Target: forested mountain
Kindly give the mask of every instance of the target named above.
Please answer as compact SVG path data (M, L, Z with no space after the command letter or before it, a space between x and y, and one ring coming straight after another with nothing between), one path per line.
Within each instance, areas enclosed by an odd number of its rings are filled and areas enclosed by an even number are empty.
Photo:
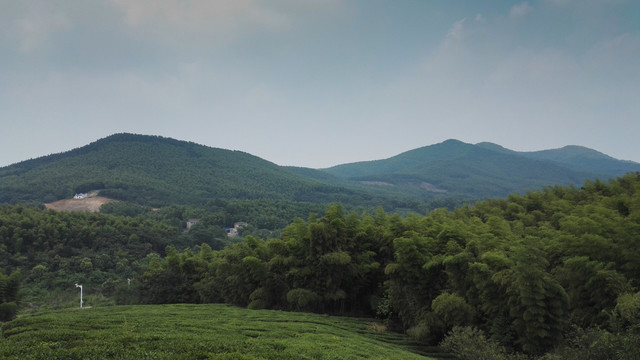
M72 197L75 193L97 190L104 196L150 206L164 206L172 204L201 205L216 199L262 199L319 202L341 201L346 198L366 197L349 190L328 185L295 174L282 167L244 152L212 148L192 143L162 137L125 134L116 134L74 150L23 162L0 169L0 203L35 202L47 202Z
M501 197L511 193L537 189L550 185L581 184L584 180L598 178L604 180L616 177L632 171L640 171L640 164L634 162L617 160L594 150L577 146L569 146L559 149L534 152L516 152L491 143L469 144L456 140L447 140L445 142L408 151L387 159L346 164L324 169L328 173L349 180L381 187L391 187L411 189L421 189L427 193L469 198Z
M601 178L609 178L613 176L619 176L628 172L636 171L640 168L640 164L630 161L625 161L616 159L595 150L580 146L570 145L557 149L528 152L520 152L512 151L495 144L484 142L475 145L485 148L523 156L531 159L549 161L554 162L571 169L596 175Z
M213 201L271 201L274 207L282 207L283 202L302 209L299 203L322 205L338 202L346 206L371 208L382 205L386 211L420 212L439 207L452 208L464 202L490 197L499 197L558 184L580 184L586 179L609 179L631 171L640 171L640 163L620 161L590 149L574 146L553 150L525 153L512 151L491 143L469 144L453 140L405 152L389 159L340 165L326 169L283 167L244 152L219 149L163 137L128 134L116 134L76 149L0 168L0 203L45 203L72 197L75 193L96 190L106 197L152 207L159 207L177 204L203 208ZM288 222L292 218L280 219Z

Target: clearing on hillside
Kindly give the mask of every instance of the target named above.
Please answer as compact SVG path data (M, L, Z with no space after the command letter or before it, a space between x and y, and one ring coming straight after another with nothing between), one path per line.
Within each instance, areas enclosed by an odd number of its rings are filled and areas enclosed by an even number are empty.
M94 191L84 195L86 195L85 197L61 200L45 204L45 208L61 211L76 211L95 212L99 212L102 205L107 203L117 201L115 200L104 197L97 196L98 192Z

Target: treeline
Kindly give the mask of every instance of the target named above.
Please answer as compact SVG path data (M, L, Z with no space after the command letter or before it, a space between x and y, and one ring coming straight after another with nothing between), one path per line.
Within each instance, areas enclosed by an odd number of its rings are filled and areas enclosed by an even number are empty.
M341 205L329 206L322 215L315 214L294 220L280 232L262 234L259 228L248 229L242 242L230 243L219 224L237 220L229 214L248 212L255 202L212 201L204 208L173 206L156 210L122 203L109 210L115 215L63 212L20 206L0 206L0 269L0 308L10 316L21 301L15 286L22 276L24 301L46 301L80 283L92 291L114 298L117 303L224 302L241 306L352 315L371 315L427 344L443 344L452 352L470 358L509 358L514 351L538 355L546 352L545 359L629 358L640 349L640 291L640 254L637 249L640 232L640 175L635 173L608 182L588 181L580 188L559 186L502 199L491 199L450 211L442 209L423 215L388 214L381 208L372 212L347 210ZM194 217L202 219L189 233L184 233L184 220ZM262 210L279 208L265 202L264 208L256 207L253 215L271 217ZM285 201L274 219L289 215Z
M184 247L193 246L193 242L182 234L182 230L160 222L142 218L120 217L93 213L71 212L60 212L29 207L0 205L0 268L7 274L18 270L23 276L22 285L23 302L31 302L44 305L74 286L74 283L83 283L91 293L101 293L108 296L113 294L116 288L126 282L126 278L134 278L146 265L147 255L151 253L162 254L168 245Z
M232 227L235 222L241 221L249 223L252 229L272 231L280 230L287 226L294 218L313 212L323 212L328 205L280 200L229 200L215 199L197 207L185 205L173 205L158 209L126 202L114 202L102 205L100 213L118 216L140 217L169 224L177 228L185 226L185 222L191 218L201 219L200 227L214 227L221 230L227 227Z
M242 234L266 238L275 237L297 217L305 218L312 213L323 213L331 204L262 199L258 200L231 200L215 199L197 207L186 205L173 205L158 209L127 202L113 202L103 205L100 209L100 213L118 216L139 217L155 221L159 221L177 228L184 228L186 221L193 218L201 220L190 234L203 233L202 237L193 235L194 240L202 242L207 239L220 238L219 233L222 229L232 227L234 223L240 221L248 223L243 229ZM394 213L404 215L417 212L413 208L422 208L421 214L432 208L445 208L452 209L465 203L451 199L435 200L408 208L402 206L401 202L396 202L391 205ZM343 205L346 211L361 213L371 210L375 211L376 207L371 207ZM209 243L215 251L221 246Z
M116 202L104 205L101 213L89 213L46 210L39 207L4 205L0 207L0 273L19 272L24 275L22 301L28 303L46 305L52 302L58 302L59 295L77 282L82 282L89 293L111 297L126 283L128 278L135 278L145 268L151 254L165 256L165 248L170 245L181 251L199 244L205 244L217 251L238 240L228 237L225 228L233 227L235 222L242 221L249 224L240 229L240 236L251 235L267 238L279 236L282 229L298 214L324 210L327 206L283 201L251 200L238 200L234 201L214 200L199 208L183 205L175 205L159 209L123 202ZM191 219L199 219L187 233L186 222Z
M242 242L214 252L207 244L182 252L168 247L166 257L153 257L124 300L144 303L199 302L223 302L249 307L322 312L334 314L375 315L425 343L438 344L443 340L449 350L464 357L508 358L511 351L537 355L547 352L545 359L586 358L584 354L600 352L603 358L623 358L640 348L639 328L640 314L640 254L637 250L640 237L640 174L630 174L609 182L588 181L581 187L549 187L541 191L484 201L452 211L436 210L426 215L390 216L380 209L374 214L345 213L341 205L333 205L321 217L313 215L306 220L298 219L285 228L280 238L265 240L249 236Z

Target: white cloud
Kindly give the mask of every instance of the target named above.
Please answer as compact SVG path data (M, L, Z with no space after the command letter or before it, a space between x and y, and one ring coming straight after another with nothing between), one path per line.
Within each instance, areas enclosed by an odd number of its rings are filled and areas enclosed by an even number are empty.
M280 27L286 25L287 19L281 14L272 11L260 5L254 0L219 0L215 1L201 0L113 0L114 5L124 12L128 25L135 27L160 27L167 26L182 31L192 32L211 31L217 31L231 29L243 23L255 24L266 27Z
M299 2L288 0L270 1L258 0L110 0L116 9L120 10L124 16L125 23L132 29L154 36L162 41L195 41L199 38L205 42L212 39L223 40L233 39L250 31L280 31L290 29L301 15L310 15L333 11L339 7L340 1L336 0Z
M559 8L564 8L570 5L573 1L574 0L545 0L545 2L550 4L552 6Z
M53 33L66 29L70 26L70 21L67 16L51 3L44 1L34 1L29 3L25 13L18 15L20 17L14 21L20 38L20 50L23 52L31 52L46 44L47 41Z
M461 40L463 36L464 30L464 24L466 20L466 18L464 18L458 21L457 21L452 25L447 34L447 39Z
M510 9L509 16L512 19L517 19L525 17L528 13L529 13L534 9L527 3L529 2L524 2L522 3L514 6Z

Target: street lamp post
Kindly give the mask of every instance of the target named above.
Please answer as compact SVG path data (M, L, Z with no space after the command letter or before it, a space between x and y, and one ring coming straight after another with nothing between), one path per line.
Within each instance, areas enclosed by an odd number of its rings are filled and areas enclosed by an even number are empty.
M75 286L80 288L80 308L83 308L83 286L76 283Z

